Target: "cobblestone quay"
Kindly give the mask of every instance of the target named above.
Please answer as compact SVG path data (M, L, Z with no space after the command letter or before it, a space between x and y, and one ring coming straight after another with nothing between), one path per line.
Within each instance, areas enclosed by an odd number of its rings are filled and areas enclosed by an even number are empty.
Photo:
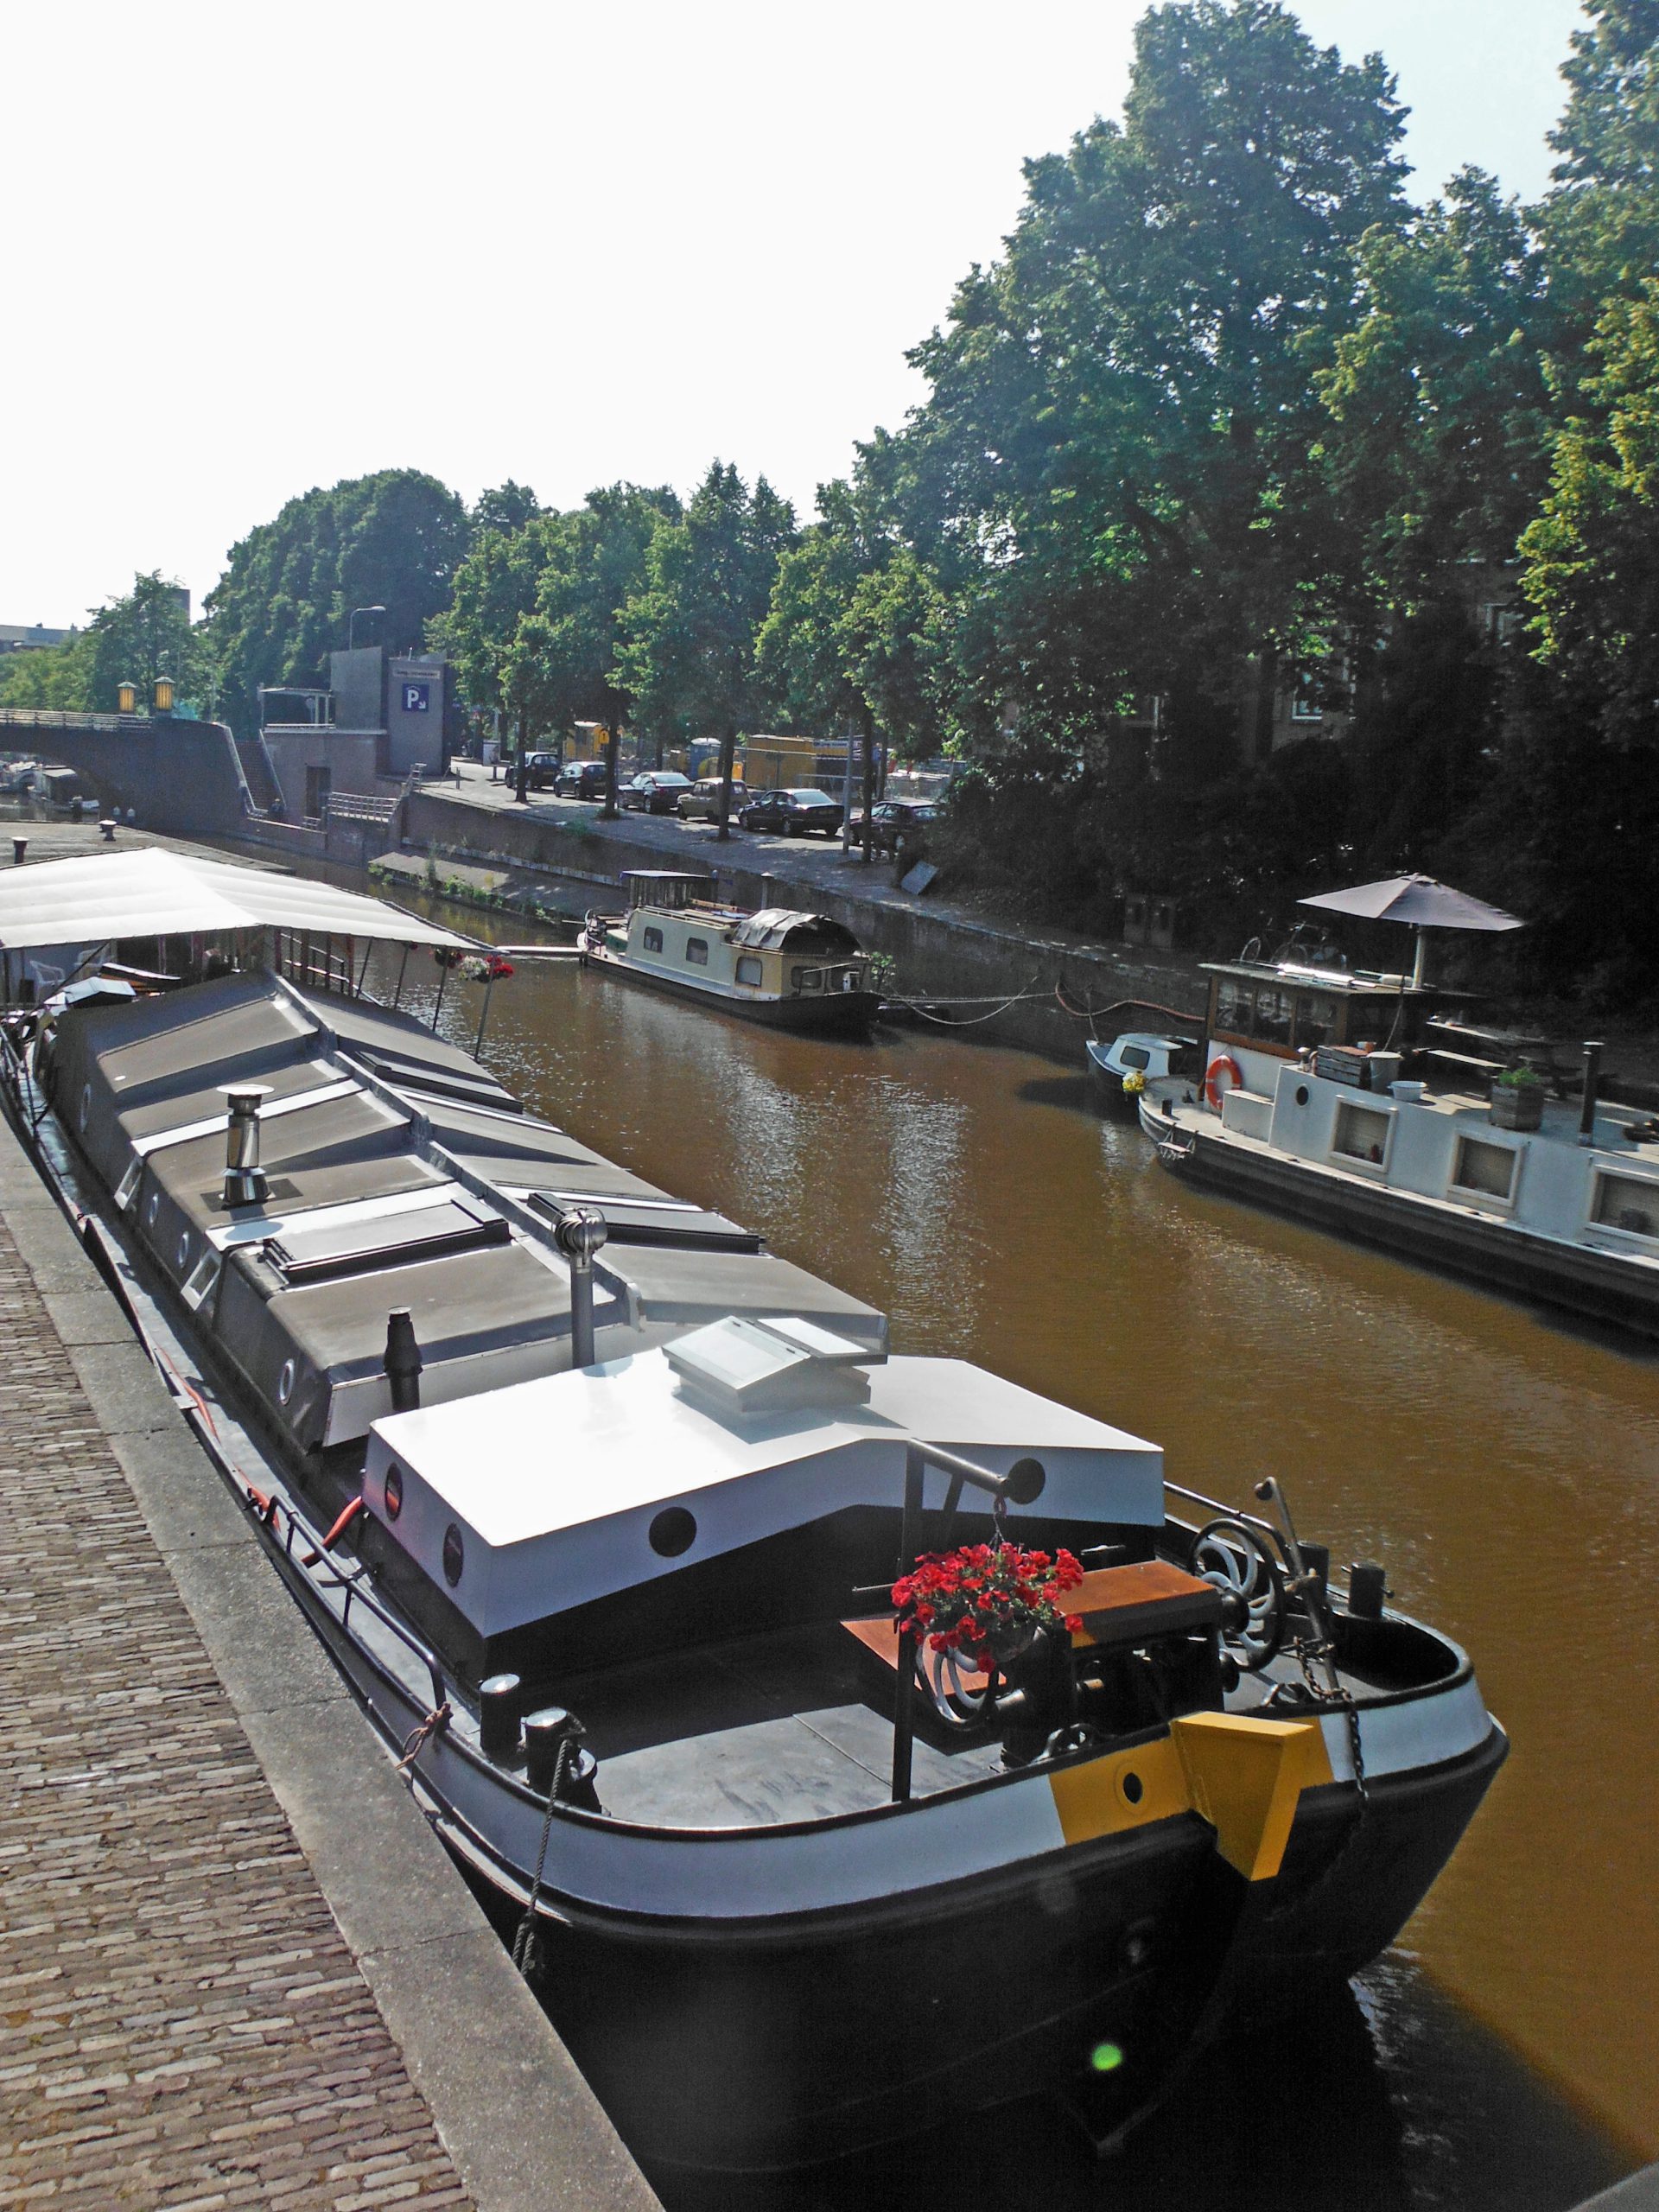
M273 2202L349 2212L390 2204L460 2205L467 2196L172 1582L11 1234L0 1225L0 1324L6 1351L0 1422L0 1526L5 1583L0 1640L0 2203L229 2207Z
M0 2206L184 2212L257 2205L341 2212L468 2205L480 2212L648 2212L657 2202L492 1932L174 1407L69 1225L0 1120Z

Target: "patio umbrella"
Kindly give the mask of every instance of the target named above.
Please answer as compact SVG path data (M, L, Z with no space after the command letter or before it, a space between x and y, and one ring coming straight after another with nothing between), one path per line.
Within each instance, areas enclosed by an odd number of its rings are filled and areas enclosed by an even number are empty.
M1412 981L1414 988L1421 986L1424 974L1425 931L1434 928L1503 932L1526 925L1521 919L1426 875L1413 874L1298 900L1300 906L1408 925L1415 931L1415 955Z

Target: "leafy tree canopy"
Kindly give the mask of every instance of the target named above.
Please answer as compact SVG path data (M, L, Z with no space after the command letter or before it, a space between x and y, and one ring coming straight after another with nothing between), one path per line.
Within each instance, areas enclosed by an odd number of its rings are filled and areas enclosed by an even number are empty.
M1310 462L1315 407L1310 378L1356 317L1355 256L1368 231L1402 226L1402 107L1379 56L1351 65L1313 44L1275 0L1199 0L1154 8L1141 20L1122 126L1098 120L1062 156L1027 163L1027 200L1003 260L963 282L947 326L913 353L933 389L899 442L900 508L932 515L939 568L965 598L956 650L964 679L960 719L983 741L1007 725L1005 702L1018 701L1020 727L1039 742L1085 740L1128 691L1185 688L1232 719L1239 656L1265 645L1297 652L1330 616L1319 596L1332 524Z
M325 683L328 652L346 645L350 613L357 607L385 606L382 640L393 652L419 648L429 622L445 608L467 540L467 515L461 499L434 478L414 470L390 470L310 492L289 502L272 522L258 526L230 550L227 569L207 601L210 644L225 675L222 696L234 726L245 730L257 727L259 684Z

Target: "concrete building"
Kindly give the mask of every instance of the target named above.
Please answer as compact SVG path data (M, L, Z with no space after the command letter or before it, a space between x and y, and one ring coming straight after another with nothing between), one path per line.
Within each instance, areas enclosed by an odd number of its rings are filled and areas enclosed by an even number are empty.
M455 704L448 663L437 654L389 654L378 645L331 653L327 690L269 689L262 693L262 743L286 819L297 823L322 822L334 796L391 796L417 767L435 774L448 764ZM270 718L270 705L290 709L296 702L304 704L304 719Z

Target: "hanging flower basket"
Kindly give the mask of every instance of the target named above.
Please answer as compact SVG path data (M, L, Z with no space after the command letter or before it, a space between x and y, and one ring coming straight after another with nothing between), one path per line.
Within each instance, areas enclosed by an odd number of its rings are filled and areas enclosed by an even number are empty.
M1018 1656L1041 1630L1073 1630L1082 1624L1078 1617L1065 1613L1058 1599L1084 1580L1080 1562L1068 1551L1049 1554L1014 1545L981 1545L920 1557L913 1572L892 1586L899 1630L910 1632L937 1652L957 1652L983 1670Z
M499 954L467 957L461 963L461 972L464 980L474 982L484 982L509 977L515 972L512 963Z

